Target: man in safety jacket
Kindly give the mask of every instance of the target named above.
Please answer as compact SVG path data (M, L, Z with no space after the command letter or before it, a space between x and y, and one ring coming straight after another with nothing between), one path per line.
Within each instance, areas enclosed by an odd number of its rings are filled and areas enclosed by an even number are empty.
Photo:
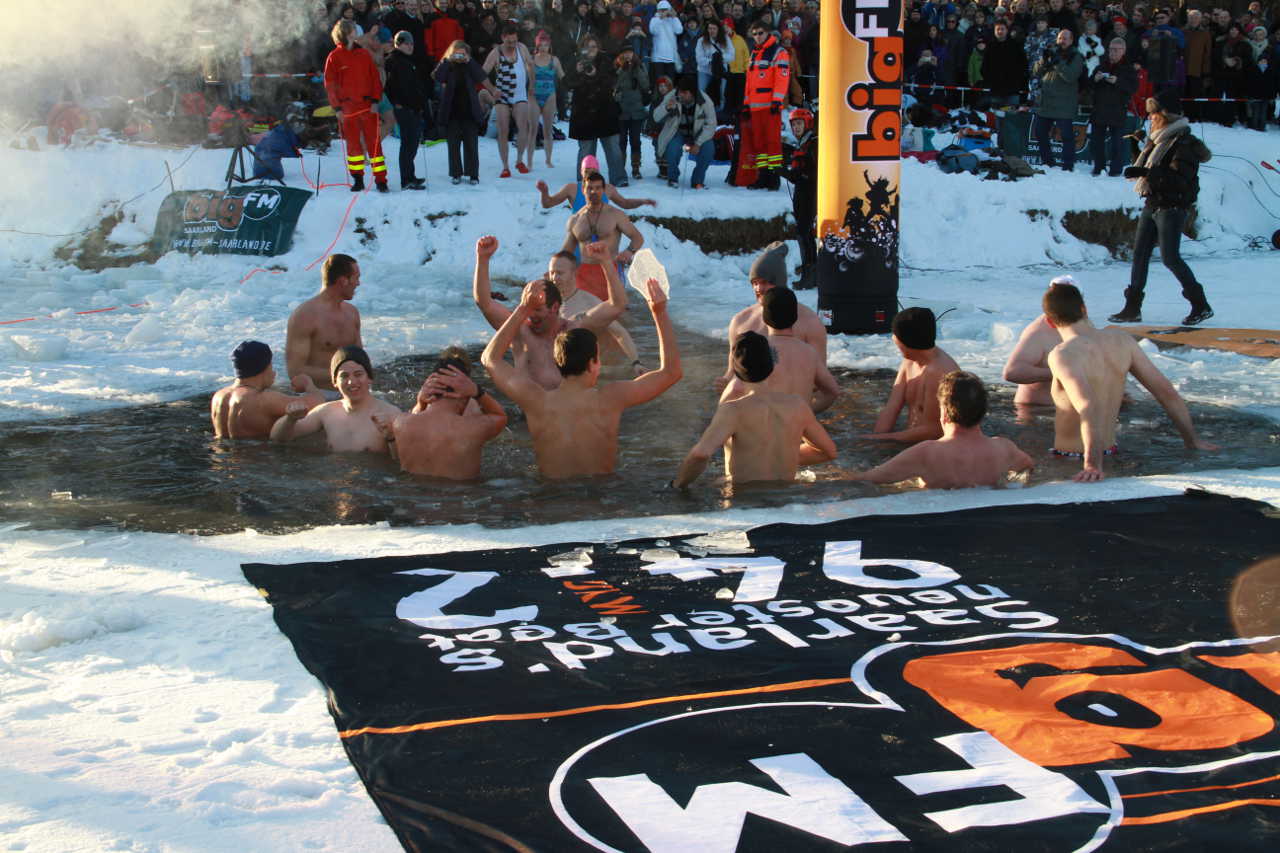
M783 165L781 141L781 111L789 91L791 66L789 54L768 31L760 21L750 25L749 33L755 45L746 74L746 88L740 127L739 157L735 180L736 185L777 190L780 186L779 171Z
M372 56L355 42L355 26L349 21L341 19L334 25L331 35L335 46L326 59L324 71L324 82L330 104L336 113L347 152L347 165L352 178L351 191L363 191L366 151L378 191L387 193L387 170L381 146L377 105L382 96L382 81Z

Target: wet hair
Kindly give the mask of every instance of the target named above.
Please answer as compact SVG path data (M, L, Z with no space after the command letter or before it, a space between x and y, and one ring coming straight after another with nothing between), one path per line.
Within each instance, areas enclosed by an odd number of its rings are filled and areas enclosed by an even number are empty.
M468 353L462 348L456 345L448 347L442 351L433 371L438 372L442 371L448 367L452 366L469 376L471 369L471 359Z
M604 177L599 171L591 171L586 174L583 181L584 188L588 184L598 181L604 185L606 182Z
M322 286L327 288L338 279L352 275L357 265L356 259L348 255L339 253L328 256L323 263L321 272Z
M570 263L572 267L576 268L580 263L577 257L571 252L562 250L557 252L552 255L552 259L561 259Z
M596 335L590 330L582 328L575 328L560 333L555 339L553 353L554 359L562 377L581 375L587 370L591 361L598 358L598 343Z
M756 383L764 381L772 372L774 367L772 350L765 336L753 331L748 331L741 334L733 343L731 354L734 375L743 382Z
M557 309L562 304L563 298L557 286L546 278L542 278L535 281L542 284L544 289L545 304L549 308L553 308Z
M1071 284L1052 283L1046 291L1042 299L1042 308L1045 315L1056 325L1072 325L1085 317L1085 307L1083 298L1078 288Z
M938 395L941 411L945 419L961 427L973 427L978 425L985 416L988 406L988 394L982 381L972 373L956 370L945 375L939 384Z
M928 350L934 348L936 341L936 319L931 309L920 307L911 307L897 313L892 324L893 335L905 346L917 350Z
M798 306L795 292L785 287L773 287L761 297L763 322L770 328L780 330L787 330L794 326L798 318Z

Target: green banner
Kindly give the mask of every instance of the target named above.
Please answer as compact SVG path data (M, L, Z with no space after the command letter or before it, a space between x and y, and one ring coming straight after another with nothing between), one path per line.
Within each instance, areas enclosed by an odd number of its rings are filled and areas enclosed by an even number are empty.
M200 190L173 192L163 202L158 213L152 245L156 252L182 251L187 253L232 254L272 256L285 253L291 248L293 233L302 210L311 195L309 191L286 187L262 186L239 186L226 190Z

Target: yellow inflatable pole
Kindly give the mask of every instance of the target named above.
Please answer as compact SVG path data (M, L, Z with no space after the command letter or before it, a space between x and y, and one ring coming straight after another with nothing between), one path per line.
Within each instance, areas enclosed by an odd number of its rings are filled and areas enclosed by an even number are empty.
M858 334L888 332L897 308L899 187L903 51L903 8L901 0L828 0L821 7L820 41L817 232L819 241L817 276L819 313L830 332Z

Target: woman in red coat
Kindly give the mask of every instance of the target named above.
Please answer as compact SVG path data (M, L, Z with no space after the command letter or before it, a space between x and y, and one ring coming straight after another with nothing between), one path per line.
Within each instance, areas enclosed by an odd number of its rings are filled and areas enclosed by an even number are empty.
M355 44L355 26L350 20L341 19L334 25L331 35L335 45L325 61L324 81L330 104L336 112L340 130L346 146L348 168L352 178L351 191L362 191L366 151L378 192L387 192L387 170L381 146L377 105L382 96L382 82L374 61L368 51Z

